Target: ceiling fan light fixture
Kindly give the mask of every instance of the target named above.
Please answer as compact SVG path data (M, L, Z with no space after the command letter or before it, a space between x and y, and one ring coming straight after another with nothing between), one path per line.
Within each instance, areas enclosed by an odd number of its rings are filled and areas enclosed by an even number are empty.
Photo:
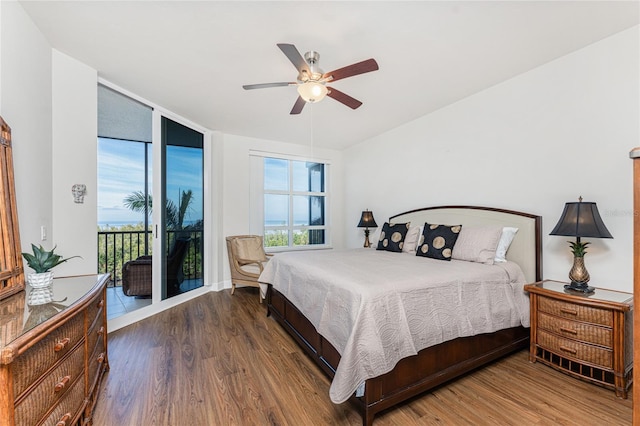
M328 91L327 87L323 84L318 82L313 81L309 81L298 85L297 90L299 94L306 102L313 103L321 101L327 95Z

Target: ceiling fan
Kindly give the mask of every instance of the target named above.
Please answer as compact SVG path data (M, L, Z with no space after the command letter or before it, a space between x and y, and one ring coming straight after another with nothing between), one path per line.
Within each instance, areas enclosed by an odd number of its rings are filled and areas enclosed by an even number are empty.
M300 114L305 104L319 102L327 96L353 109L360 107L362 102L334 88L327 86L328 83L349 77L373 71L380 69L375 59L369 59L356 63L325 73L318 67L319 53L314 51L306 52L303 58L297 49L293 44L276 44L298 70L297 82L281 82L245 85L242 87L247 90L295 85L299 94L290 114Z

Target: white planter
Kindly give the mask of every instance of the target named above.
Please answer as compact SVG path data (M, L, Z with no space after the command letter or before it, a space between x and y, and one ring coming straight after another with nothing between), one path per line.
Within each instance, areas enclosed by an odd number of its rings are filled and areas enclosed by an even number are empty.
M29 285L33 288L42 288L47 287L52 285L54 274L51 270L50 272L38 273L32 273L28 275L27 280Z
M27 276L28 283L31 289L28 295L27 302L28 305L40 305L52 302L53 300L53 290L52 285L54 273L50 271L43 273L32 273Z

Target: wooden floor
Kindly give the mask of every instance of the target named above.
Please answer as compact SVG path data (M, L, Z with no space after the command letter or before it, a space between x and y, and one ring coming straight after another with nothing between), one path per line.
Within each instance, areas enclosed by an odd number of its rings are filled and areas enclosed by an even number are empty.
M257 288L239 288L232 297L229 290L209 293L109 335L109 357L111 368L103 383L95 413L94 424L100 426L133 425L361 425L361 417L349 402L335 406L328 397L329 381L273 319L266 317L265 304L258 304ZM567 376L543 365L529 363L527 351L522 351L375 417L374 425L631 425L632 399L618 399L613 392Z

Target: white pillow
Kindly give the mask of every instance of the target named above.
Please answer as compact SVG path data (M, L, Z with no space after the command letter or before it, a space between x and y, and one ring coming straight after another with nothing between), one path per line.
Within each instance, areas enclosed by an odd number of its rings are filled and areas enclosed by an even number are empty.
M410 226L405 237L404 244L401 252L410 253L415 253L417 248L417 244L421 234L421 229L424 226Z
M487 226L467 227L463 226L453 248L452 255L452 259L483 263L493 265L496 251L502 232L502 227L496 226Z
M497 262L506 262L506 253L515 235L518 231L518 228L510 227L503 227L502 234L496 250L496 253L494 261Z

